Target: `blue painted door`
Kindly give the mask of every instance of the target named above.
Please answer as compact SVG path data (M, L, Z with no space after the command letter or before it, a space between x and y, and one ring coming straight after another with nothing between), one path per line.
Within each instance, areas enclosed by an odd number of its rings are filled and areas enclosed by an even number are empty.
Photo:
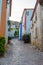
M19 30L19 39L22 40L22 23L20 23Z

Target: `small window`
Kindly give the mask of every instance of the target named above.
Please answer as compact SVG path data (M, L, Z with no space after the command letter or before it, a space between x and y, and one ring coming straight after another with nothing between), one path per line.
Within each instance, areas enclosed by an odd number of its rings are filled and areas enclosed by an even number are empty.
M37 22L37 14L35 19L36 19Z
M26 15L29 15L29 11L26 11Z
M10 2L10 0L6 0L7 4L11 3Z
M7 9L7 4L10 4L10 0L6 0L6 7Z
M36 23L36 21L33 22Z
M36 35L35 33L37 39L37 27L36 29Z
M36 12L35 20L37 21L37 14Z

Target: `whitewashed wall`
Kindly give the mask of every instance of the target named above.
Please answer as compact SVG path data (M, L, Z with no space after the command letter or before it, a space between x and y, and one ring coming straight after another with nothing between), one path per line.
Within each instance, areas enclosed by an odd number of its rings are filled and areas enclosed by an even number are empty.
M32 15L33 11L34 10L29 9L31 10L28 10L26 11L30 13L27 15L26 16L26 32L27 34L30 33L31 23L30 19Z
M6 39L6 44L8 40L8 21L10 13L10 4L11 3L7 4L6 13L6 31L5 35ZM9 1L10 3L10 0Z
M30 19L32 15L33 10L29 9L28 11L28 9L24 11L24 13L22 23L22 35L25 34L29 34L30 33L31 23ZM26 15L26 31L24 28L25 17ZM29 14L26 14L26 12L29 12Z
M24 35L26 31L24 28L24 24L25 18L25 12L22 19L22 35Z

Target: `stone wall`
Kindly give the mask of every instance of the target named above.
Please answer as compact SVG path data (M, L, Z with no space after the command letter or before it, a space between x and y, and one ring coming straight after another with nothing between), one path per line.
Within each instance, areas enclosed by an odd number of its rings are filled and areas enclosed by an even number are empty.
M43 49L43 34L42 33L43 33L42 31L43 31L43 23L42 23L43 21L42 20L43 18L42 18L41 12L43 12L41 11L41 5L39 3L35 12L34 16L32 20L34 25L32 29L33 30L33 33L31 32L31 35L33 35L33 37L31 36L33 39L31 39L32 40L32 44L34 44L38 49L42 50ZM37 21L35 17L37 16ZM43 14L43 13L42 13ZM36 15L37 14L37 15ZM34 22L35 22L35 23ZM33 40L34 39L34 40Z

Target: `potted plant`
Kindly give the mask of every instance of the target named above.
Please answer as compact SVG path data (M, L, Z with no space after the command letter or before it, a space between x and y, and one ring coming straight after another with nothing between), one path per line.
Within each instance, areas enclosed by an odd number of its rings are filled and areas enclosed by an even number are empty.
M26 43L30 43L30 34L24 34L22 37L22 38L25 44Z
M8 37L8 43L9 45L12 38L10 37Z

